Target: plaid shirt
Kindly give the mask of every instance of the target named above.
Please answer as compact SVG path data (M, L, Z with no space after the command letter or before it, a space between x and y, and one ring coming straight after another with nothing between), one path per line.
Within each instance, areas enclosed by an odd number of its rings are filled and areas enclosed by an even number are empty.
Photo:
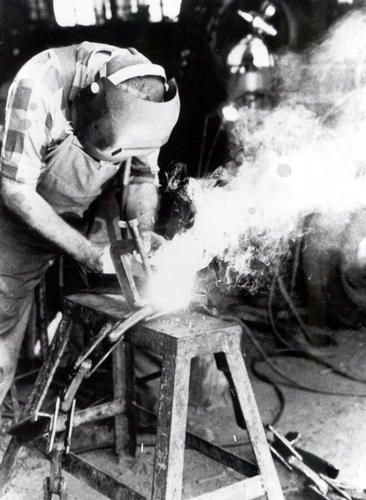
M37 185L40 175L45 171L47 162L47 150L64 139L66 135L72 133L72 127L70 121L70 104L79 90L90 84L105 64L117 51L129 53L129 49L122 49L109 45L85 42L76 47L76 57L73 68L69 72L62 67L54 49L44 51L34 57L23 66L16 76L9 90L6 106L4 131L0 165L0 174L4 177L30 185ZM132 174L145 181L154 179L158 170L157 164L158 150L150 155L133 160Z

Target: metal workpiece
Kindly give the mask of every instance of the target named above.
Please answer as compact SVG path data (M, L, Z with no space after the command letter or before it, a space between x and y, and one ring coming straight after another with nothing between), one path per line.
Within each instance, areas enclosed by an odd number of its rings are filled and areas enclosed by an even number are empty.
M116 342L121 339L126 332L135 326L139 323L146 320L150 317L156 312L155 308L151 305L147 304L136 311L129 316L123 321L119 322L118 326L117 326L109 333L108 337L110 342Z
M124 334L130 329L140 322L147 319L155 313L155 309L150 305L146 305L126 317L126 319L119 321L113 325L109 323L106 324L96 338L80 355L75 365L73 378L64 396L63 407L67 408L71 399L76 392L81 383L84 378L90 378L104 362L116 349L124 339ZM91 359L87 359L107 335L112 346L92 365Z
M85 359L81 364L75 371L72 375L71 381L70 383L64 392L62 399L61 408L62 412L68 412L72 405L77 392L82 382L87 375L90 371L92 367L92 363L90 359Z
M112 324L108 321L100 330L99 332L91 342L82 352L78 357L74 365L74 370L79 370L83 363L87 362L89 363L88 357L92 354L95 349L111 332L113 328ZM85 370L85 375L90 371L91 365L89 370Z

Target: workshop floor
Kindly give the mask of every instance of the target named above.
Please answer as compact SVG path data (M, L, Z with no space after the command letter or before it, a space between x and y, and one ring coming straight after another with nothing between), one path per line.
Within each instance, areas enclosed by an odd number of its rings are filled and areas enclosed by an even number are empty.
M340 469L339 479L354 487L366 488L366 398L354 397L325 396L284 387L286 398L285 411L277 427L281 432L296 431L301 433L300 446L326 459ZM136 460L124 455L119 465L110 450L84 453L84 457L105 470L115 475L140 493L147 494L150 487L153 449L151 436L144 436ZM246 439L245 433L235 425L230 404L206 409L190 408L189 426L199 433L219 444L232 446L232 450L249 458L251 453L246 444L238 446L238 442ZM228 470L193 451L187 450L184 480L184 494L186 498L228 483L238 477L237 473ZM2 500L39 500L42 496L42 481L48 474L49 468L47 462L24 449L19 460L8 491ZM366 394L366 388L362 384L350 382L310 362L297 359L281 359L276 362L281 369L300 382L331 390L349 393ZM366 378L366 331L343 331L335 333L339 344L331 360L352 373ZM264 423L270 422L278 406L278 402L271 387L253 379L253 384ZM286 498L290 500L304 500L311 497L302 491L302 480L277 465ZM69 500L98 500L104 497L67 474ZM1 436L0 449L4 450L8 437Z

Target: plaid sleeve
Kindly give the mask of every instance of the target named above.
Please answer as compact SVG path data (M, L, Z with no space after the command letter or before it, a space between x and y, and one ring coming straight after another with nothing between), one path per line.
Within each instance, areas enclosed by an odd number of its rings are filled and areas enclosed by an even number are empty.
M46 123L48 117L42 87L39 81L30 79L21 79L14 82L10 88L6 108L5 128L2 147L0 172L2 176L22 183L36 185L41 171L44 165L43 160L48 140Z
M130 181L132 184L143 183L147 182L150 183L158 184L158 174L159 170L158 163L159 149L145 156L133 157L132 161L131 170L131 176Z
M2 141L0 168L0 174L5 177L26 184L36 185L40 174L45 166L44 161L46 149L50 142L51 132L56 116L56 108L61 106L62 98L62 77L57 59L54 55L52 50L47 50L38 54L28 61L19 71L9 89L5 113L5 126Z

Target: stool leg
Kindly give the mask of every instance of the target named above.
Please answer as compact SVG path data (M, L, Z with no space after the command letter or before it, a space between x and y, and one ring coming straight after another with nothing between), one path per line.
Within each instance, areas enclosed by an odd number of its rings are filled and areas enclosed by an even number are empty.
M20 420L25 419L29 417L39 410L47 393L50 384L68 341L71 333L71 320L68 314L65 313L50 347L48 356L41 368L37 378L22 413ZM0 467L0 494L6 486L18 455L22 446L18 441L16 437L12 437L4 453Z
M159 399L157 431L154 461L154 467L152 493L151 500L181 500L182 491L185 439L190 369L190 358L182 356L170 354L163 359Z
M244 417L249 438L255 455L262 479L267 498L267 500L285 500L269 448L251 384L242 355L239 349L238 350L226 353L226 357L241 408Z
M126 379L124 353L124 345L122 342L113 352L113 385L114 401L119 403L121 406L126 404ZM122 453L125 444L126 434L124 430L124 418L122 413L114 418L115 446L115 452L119 457Z
M43 277L40 283L38 291L38 303L39 325L39 336L41 348L41 351L43 362L47 357L49 347L49 343L47 330L46 311L46 301L47 303L46 294L46 287L45 278Z
M137 440L137 419L138 417L134 405L136 398L135 380L134 361L134 346L128 341L125 346L126 377L126 412L128 424L128 450L131 456L136 456Z

